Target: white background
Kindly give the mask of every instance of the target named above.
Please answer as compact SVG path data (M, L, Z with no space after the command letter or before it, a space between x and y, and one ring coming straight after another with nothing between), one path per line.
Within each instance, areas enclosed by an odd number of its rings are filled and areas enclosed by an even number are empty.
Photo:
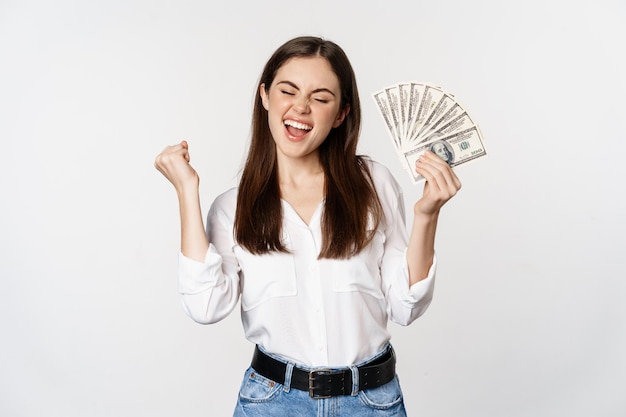
M170 184L153 168L153 159L164 146L187 138L200 177L204 213L215 196L235 184L247 146L252 101L257 79L267 58L282 42L301 34L321 35L342 45L356 70L364 111L361 150L389 167L403 186L408 209L421 194L421 187L412 185L398 161L370 94L384 86L406 80L434 82L453 92L480 123L489 156L456 169L465 187L443 210L436 244L440 263L435 299L429 311L409 328L391 325L409 415L431 417L626 416L626 288L623 257L625 226L624 180L626 67L624 63L626 4L622 1L407 1L403 2L275 1L32 1L0 0L0 277L0 416L231 416L240 380L253 348L243 337L238 311L217 325L201 326L184 316L177 293L176 272L179 237L176 195Z

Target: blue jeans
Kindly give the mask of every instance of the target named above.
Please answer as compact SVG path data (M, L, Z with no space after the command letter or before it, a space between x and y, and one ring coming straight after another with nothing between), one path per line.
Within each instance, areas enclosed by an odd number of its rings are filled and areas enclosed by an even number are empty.
M247 369L242 383L233 417L361 417L407 417L403 401L403 397L397 375L391 382L376 388L356 392L352 395L345 395L328 398L316 399L310 397L308 392L290 388L291 374L294 364L288 363L284 385L279 384L260 375L251 367ZM383 354L384 351L366 361L372 360ZM312 369L299 365L299 368Z

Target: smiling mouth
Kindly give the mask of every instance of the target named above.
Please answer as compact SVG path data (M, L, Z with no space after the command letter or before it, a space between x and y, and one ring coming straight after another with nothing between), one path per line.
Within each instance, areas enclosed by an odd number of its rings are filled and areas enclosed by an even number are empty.
M309 132L313 127L307 124L306 124L292 120L284 120L284 124L289 134L295 137L299 137L303 136Z

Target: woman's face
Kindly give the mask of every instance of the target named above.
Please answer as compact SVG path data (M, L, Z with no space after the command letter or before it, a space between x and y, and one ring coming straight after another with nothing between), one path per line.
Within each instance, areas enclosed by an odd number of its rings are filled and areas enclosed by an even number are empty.
M313 156L317 157L317 149L327 137L331 129L341 125L350 108L341 109L341 91L338 79L327 60L321 57L290 58L279 69L267 92L263 83L259 89L264 108L268 111L268 120L271 133L276 145L279 158L304 158Z

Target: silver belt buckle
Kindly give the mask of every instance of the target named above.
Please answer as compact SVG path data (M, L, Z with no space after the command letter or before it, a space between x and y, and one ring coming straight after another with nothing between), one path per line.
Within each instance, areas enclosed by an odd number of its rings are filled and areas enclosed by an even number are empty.
M309 394L311 398L318 399L322 399L331 398L330 390L330 386L329 386L327 394L322 395L315 392L316 390L315 384L316 378L321 377L328 376L336 374L343 373L343 371L333 371L330 369L317 369L309 372Z

